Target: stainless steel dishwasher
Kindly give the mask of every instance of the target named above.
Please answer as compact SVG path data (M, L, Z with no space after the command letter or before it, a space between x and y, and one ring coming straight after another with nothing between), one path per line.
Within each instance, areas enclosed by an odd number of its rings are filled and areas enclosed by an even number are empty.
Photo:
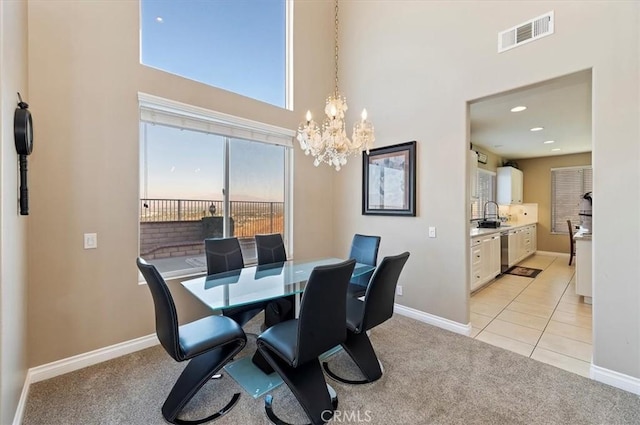
M513 249L516 237L515 230L505 230L500 233L501 237L501 273L504 273L509 267L510 260L509 256L510 252L510 248Z

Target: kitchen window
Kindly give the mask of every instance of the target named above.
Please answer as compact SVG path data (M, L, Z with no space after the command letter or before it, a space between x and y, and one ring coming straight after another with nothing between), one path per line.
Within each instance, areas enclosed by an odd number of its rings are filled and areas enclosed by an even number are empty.
M567 220L571 220L573 225L577 225L580 221L579 211L583 195L587 192L592 191L593 181L593 175L591 166L577 166L575 167L552 168L551 171L551 233L568 234Z
M250 264L256 261L255 234L281 233L287 246L290 239L290 183L293 131L272 126L140 93L140 154L139 255L156 266L166 279L206 271L203 239L213 237L239 237L245 263Z
M477 198L472 200L471 213L471 220L483 219L483 209L485 204L490 201L495 201L496 197L496 174L497 173L482 169L477 169ZM493 212L496 210L492 209L490 210Z

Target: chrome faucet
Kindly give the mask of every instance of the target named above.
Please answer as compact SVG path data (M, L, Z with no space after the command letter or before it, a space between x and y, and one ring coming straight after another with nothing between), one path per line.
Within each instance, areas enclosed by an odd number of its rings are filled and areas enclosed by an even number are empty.
M485 203L483 210L483 220L486 220L487 218L487 206L490 204L494 204L495 206L495 212L494 216L497 221L499 218L499 206L496 202L492 201L489 201Z

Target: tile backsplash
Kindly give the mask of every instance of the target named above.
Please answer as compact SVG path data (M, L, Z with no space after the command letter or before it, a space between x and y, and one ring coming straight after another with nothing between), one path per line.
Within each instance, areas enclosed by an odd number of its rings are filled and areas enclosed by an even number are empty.
M538 203L525 203L527 204L511 205L501 205L499 211L501 217L507 217L507 222L511 224L520 225L534 223L538 222Z

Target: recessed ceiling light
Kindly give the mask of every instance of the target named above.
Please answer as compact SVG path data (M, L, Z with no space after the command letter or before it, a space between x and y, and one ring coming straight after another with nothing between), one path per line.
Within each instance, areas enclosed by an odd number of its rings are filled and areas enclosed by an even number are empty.
M559 151L562 149L558 148L554 148L554 149L551 150L553 151Z
M512 107L511 112L520 112L525 110L528 108L525 106L517 106L513 108Z
M543 127L533 127L535 128L531 128L530 131L535 132L540 131L544 129Z
M543 142L545 144L551 144L556 142L553 140L548 140Z
M159 23L163 23L163 18L159 16L157 18L156 16L156 21Z

